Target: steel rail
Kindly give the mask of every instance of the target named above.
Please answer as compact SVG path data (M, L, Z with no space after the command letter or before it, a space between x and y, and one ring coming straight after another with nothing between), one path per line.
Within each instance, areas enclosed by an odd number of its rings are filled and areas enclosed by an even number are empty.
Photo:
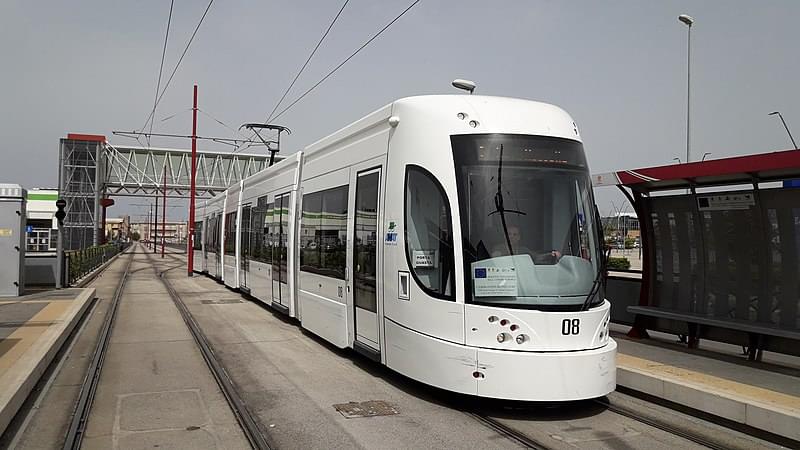
M471 416L480 422L486 425L500 434L513 441L527 448L539 450L546 450L550 448L533 439L520 431L513 428L505 424L498 420L482 414L470 412L466 412Z
M86 428L91 408L98 385L103 364L110 341L111 334L116 318L119 304L134 256L135 252L129 252L129 258L112 298L111 304L105 316L98 342L95 347L90 364L81 386L78 398L62 448L66 450L79 450Z
M593 401L614 413L637 421L644 424L680 437L705 447L716 450L727 450L729 447L710 439L696 433L691 432L676 426L670 425L650 418L644 417L632 410L612 404L609 400L595 399Z
M217 358L206 336L180 296L165 276L167 271L184 265L182 265L158 272L159 278L164 285L192 335L200 350L202 355L234 414L252 448L259 450L267 450L271 448L255 417L247 406L221 362Z

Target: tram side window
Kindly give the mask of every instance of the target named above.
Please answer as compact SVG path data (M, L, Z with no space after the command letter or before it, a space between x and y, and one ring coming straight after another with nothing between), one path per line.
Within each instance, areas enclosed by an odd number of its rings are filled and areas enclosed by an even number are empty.
M265 220L267 209L266 195L258 199L256 207L253 208L251 212L251 224L250 259L253 260L263 262L265 261L265 244L264 240L266 227L265 224Z
M302 203L303 204L301 221L300 244L300 269L304 271L316 273L321 269L320 240L321 231L322 203L322 192L318 192L304 195Z
M214 246L215 225L215 221L213 217L207 218L207 223L206 228L207 226L205 241L208 251L215 252L216 250Z
M454 257L451 214L448 200L442 187L429 172L419 167L408 165L406 173L405 204L405 238L407 262L416 281L426 293L440 299L454 301Z
M319 192L308 194L303 197L303 214L301 224L301 270L344 280L344 275L346 259L347 214L348 186L346 185Z
M242 208L241 229L241 252L242 258L250 258L250 248L252 236L251 217L251 206L245 206Z
M263 262L272 264L273 260L273 250L275 246L275 232L276 228L275 221L275 214L274 203L268 203L266 206L266 210L264 222L264 255Z
M236 212L232 212L225 215L225 227L224 250L224 255L235 255L235 247L236 225Z
M202 235L202 221L198 221L194 223L194 231L193 242L192 242L194 250L202 250L202 241L201 243Z

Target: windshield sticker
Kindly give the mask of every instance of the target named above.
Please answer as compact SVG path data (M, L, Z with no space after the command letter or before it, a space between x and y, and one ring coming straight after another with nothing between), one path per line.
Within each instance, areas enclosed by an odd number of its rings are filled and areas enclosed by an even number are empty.
M518 296L517 277L516 272L514 267L476 267L473 274L474 288L474 294L479 297Z
M390 246L397 246L397 240L398 234L397 229L397 225L395 221L387 221L387 231L385 237L385 245Z
M436 250L413 250L413 268L436 268Z

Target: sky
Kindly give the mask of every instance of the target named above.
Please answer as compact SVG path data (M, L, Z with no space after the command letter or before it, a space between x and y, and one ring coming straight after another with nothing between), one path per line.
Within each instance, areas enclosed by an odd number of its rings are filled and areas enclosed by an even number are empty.
M276 122L291 128L293 133L282 140L283 154L292 153L398 98L414 95L457 92L449 83L457 77L476 81L476 93L531 99L556 104L572 114L580 128L592 173L673 163L674 157L686 158L687 27L676 19L680 13L695 17L691 33L691 133L693 161L709 151L714 158L790 149L792 144L778 117L766 114L778 110L800 139L800 58L795 31L800 14L800 1L620 1L424 0ZM170 2L90 0L76 2L4 0L0 5L0 134L3 143L0 182L20 183L27 188L57 185L58 140L71 132L106 135L112 144L138 145L136 141L113 135L111 131L141 129L153 105ZM280 1L215 0L157 109L153 132L190 134L192 85L199 84L199 108L230 127L265 120L343 3L339 1L284 0ZM411 0L351 0L283 105L288 105L410 4ZM163 76L169 76L208 2L175 0ZM623 200L615 188L597 188L596 197L603 216ZM233 137L233 131L200 114L198 134ZM135 201L121 201L108 216L146 213L146 207L132 206ZM154 138L151 145L188 148L190 142ZM170 218L186 219L185 208L170 208ZM201 149L227 149L202 143Z

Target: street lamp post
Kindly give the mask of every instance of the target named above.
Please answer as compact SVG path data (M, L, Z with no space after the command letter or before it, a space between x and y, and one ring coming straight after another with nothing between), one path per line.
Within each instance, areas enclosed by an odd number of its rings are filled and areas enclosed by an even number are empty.
M793 145L794 149L798 149L798 147L785 121L782 116L782 115L779 111L776 111L771 113L767 114L769 115L778 115L778 116L783 124L783 125L787 132Z
M679 21L687 25L688 29L687 50L687 115L686 138L686 163L690 162L690 77L691 69L690 71L691 57L691 28L695 20L690 15L682 14L677 17Z

